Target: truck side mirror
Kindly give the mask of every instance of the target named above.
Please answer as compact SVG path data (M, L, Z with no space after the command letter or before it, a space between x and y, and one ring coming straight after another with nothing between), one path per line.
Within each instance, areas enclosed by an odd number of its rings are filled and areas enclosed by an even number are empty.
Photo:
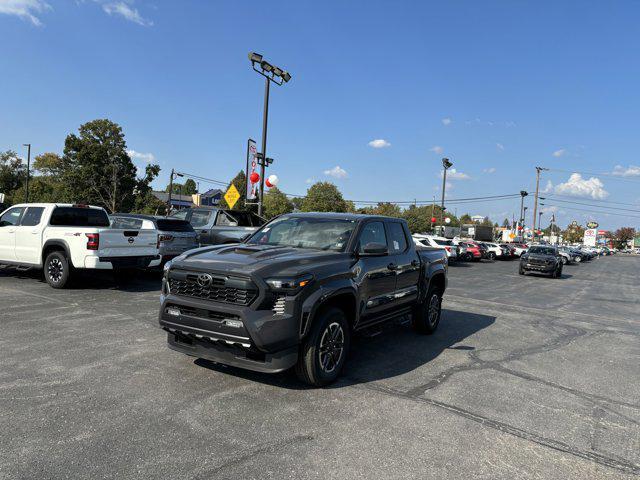
M371 242L366 244L360 253L360 256L380 256L388 254L387 246L384 244L373 242Z

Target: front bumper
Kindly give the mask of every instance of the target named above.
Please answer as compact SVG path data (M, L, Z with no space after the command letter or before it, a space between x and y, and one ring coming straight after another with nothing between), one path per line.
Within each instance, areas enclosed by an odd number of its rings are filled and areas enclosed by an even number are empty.
M298 316L290 312L276 314L271 310L260 310L247 306L241 306L170 294L163 296L159 317L159 325L168 332L168 343L170 348L188 355L204 358L220 363L256 371L273 373L285 370L293 366L298 360L299 327ZM241 326L230 326L229 322L234 323L241 322ZM260 305L259 299L253 303Z
M522 267L525 270L530 271L534 271L546 273L550 273L554 271L556 269L556 265L555 264L547 265L540 265L527 263L523 262Z

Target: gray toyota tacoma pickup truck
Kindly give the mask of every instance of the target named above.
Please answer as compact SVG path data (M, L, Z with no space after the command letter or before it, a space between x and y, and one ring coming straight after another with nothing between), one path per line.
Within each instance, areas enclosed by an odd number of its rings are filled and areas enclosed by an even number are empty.
M276 373L294 367L299 377L308 384L322 386L335 380L343 367L353 334L391 320L410 318L415 331L425 334L432 334L439 325L442 298L447 285L447 258L443 250L415 246L405 220L379 216L333 213L295 213L281 216L266 224L241 244L204 247L184 253L167 264L164 270L159 318L160 326L168 332L168 347L185 354L255 371Z

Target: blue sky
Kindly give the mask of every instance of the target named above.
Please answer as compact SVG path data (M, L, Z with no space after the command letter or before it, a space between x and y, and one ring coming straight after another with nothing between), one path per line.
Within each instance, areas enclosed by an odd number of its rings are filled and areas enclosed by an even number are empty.
M637 28L640 7L637 2L389 1L238 1L0 0L1 67L0 149L21 150L21 143L32 142L34 155L47 151L61 152L65 136L87 120L107 117L121 124L139 165L152 156L164 168L157 185L165 185L171 168L226 181L243 167L247 137L260 138L263 84L246 59L248 51L256 51L293 74L290 84L271 89L268 154L276 160L270 172L279 175L283 191L303 195L310 181L329 180L337 184L347 198L358 200L427 200L440 195L441 157L449 156L455 167L446 196L460 198L514 193L535 188L535 165L563 170L544 172L541 182L561 224L596 219L603 227L640 226L640 214L611 208L635 209L640 203L640 170L638 125L640 72L640 32ZM456 212L486 215L499 222L519 212L518 199L468 204Z

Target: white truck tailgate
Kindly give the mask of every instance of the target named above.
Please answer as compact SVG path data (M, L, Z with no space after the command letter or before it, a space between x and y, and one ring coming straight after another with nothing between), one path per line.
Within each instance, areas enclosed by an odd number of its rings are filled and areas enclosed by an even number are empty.
M98 253L100 257L120 257L143 256L150 256L157 255L158 250L157 247L158 234L156 230L132 230L110 229L102 229L99 231L100 237L99 248Z

